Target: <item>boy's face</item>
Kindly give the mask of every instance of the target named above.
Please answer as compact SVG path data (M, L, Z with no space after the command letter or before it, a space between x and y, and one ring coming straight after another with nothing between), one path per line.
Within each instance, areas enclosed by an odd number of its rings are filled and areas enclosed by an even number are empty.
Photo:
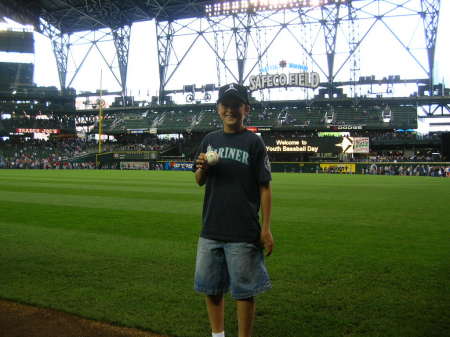
M222 119L225 131L229 130L233 130L237 131L243 128L243 120L247 117L250 110L250 106L244 103L238 99L233 96L226 98L218 104L218 112L221 119Z

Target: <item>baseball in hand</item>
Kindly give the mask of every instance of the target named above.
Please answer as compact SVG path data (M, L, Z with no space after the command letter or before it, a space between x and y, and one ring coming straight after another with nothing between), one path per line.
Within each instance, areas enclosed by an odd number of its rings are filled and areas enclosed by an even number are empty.
M205 158L207 162L207 164L211 166L216 165L220 158L217 152L213 151L209 151L205 154Z

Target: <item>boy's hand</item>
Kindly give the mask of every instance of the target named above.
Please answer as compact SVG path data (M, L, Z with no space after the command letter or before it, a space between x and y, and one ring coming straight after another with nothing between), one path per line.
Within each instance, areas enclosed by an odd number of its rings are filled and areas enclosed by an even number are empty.
M260 236L260 240L262 245L266 251L266 256L270 256L272 253L274 245L274 242L272 234L270 230L268 231L262 231Z
M196 169L202 168L200 169L206 170L208 167L206 159L205 153L200 153L196 161Z

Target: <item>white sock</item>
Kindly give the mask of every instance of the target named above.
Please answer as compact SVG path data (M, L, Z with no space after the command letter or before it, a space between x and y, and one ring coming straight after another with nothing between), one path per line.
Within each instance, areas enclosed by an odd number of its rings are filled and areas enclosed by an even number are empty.
M212 335L212 337L225 337L225 334L223 330L222 332L216 333L213 332Z

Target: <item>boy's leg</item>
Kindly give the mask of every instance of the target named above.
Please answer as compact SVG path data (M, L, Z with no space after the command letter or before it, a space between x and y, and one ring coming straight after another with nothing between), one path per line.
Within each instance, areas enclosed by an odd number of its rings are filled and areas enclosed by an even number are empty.
M211 327L213 333L219 333L224 331L224 301L223 294L218 295L206 295L206 302L208 314L209 319Z
M197 252L194 288L196 291L207 294L205 298L210 325L213 333L223 337L224 325L224 303L223 294L227 292L229 288L229 277L223 247L224 243L219 241L207 239L200 237L199 240Z
M255 301L253 297L241 300L237 300L237 309L238 323L239 337L251 337L252 333L253 325L255 314Z
M270 280L264 262L264 257L262 248L258 245L250 243L243 242L241 243L227 243L225 247L225 251L227 266L230 278L231 293L232 297L236 299L239 331L239 337L250 337L252 333L253 325L255 314L255 303L254 296L271 288Z

